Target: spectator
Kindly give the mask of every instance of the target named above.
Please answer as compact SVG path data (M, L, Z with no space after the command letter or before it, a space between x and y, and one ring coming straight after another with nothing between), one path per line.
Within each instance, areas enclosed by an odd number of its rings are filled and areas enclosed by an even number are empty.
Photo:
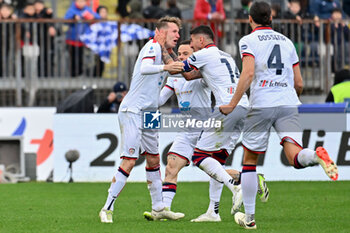
M84 45L79 38L81 34L83 34L86 29L89 25L86 23L76 22L78 23L70 23L69 28L66 35L66 43L68 46L68 50L70 55L71 63L70 72L71 70L71 76L74 77L81 75L83 72L83 53ZM96 19L100 19L99 15L93 12L91 8L87 6L86 0L75 0L67 11L65 15L64 19L87 20Z
M181 14L181 10L177 7L177 3L176 0L169 0L167 1L168 9L166 11L166 15L174 17L177 17L181 19L182 18Z
M121 18L124 18L128 16L129 14L128 9L127 11L127 6L130 0L119 0L118 3L116 10L116 13L120 15Z
M223 1L224 0L196 0L194 11L194 19L197 20L213 20L222 21L226 19L226 15L224 10ZM222 33L220 29L213 23L211 23L211 27L215 35L219 36L219 38L222 37Z
M37 35L34 35L34 26L32 22L27 22L29 23L22 23L21 26L21 38L22 54L21 58L22 62L22 76L36 74L32 69L32 62L36 62L33 58L35 53L39 52L38 45L38 40ZM36 18L34 4L32 3L27 3L19 14L19 18L28 19L34 19ZM34 41L34 37L36 37L35 39Z
M142 10L142 3L138 0L131 0L128 5L128 7L127 7L130 12L129 13L129 19L143 19Z
M236 18L239 19L248 19L249 17L249 10L253 2L253 0L241 0L241 2L242 8L237 11L237 14Z
M127 93L128 90L126 84L125 84L121 82L118 82L114 85L113 90L113 91L109 93L108 97L105 99L99 107L97 113L118 113L119 107L120 104Z
M53 53L54 48L53 45L54 43L53 38L56 34L56 30L53 23L39 23L37 32L38 36L38 42L39 46L43 48L39 57L38 66L38 73L39 77L42 76L46 77L53 74L53 58L54 60ZM42 0L36 0L34 3L35 12L36 18L43 19L49 19L53 18L53 10L50 8L46 8Z
M327 102L341 103L345 101L345 99L350 99L350 70L346 69L344 69L339 71L335 74L333 87L331 89L326 99L326 103Z
M273 19L281 19L281 9L280 4L274 3L276 4L272 4L271 7L271 15Z
M21 34L22 38L22 43L26 43L24 42L28 39L30 44L34 43L33 42L33 23L23 23L25 24L21 24L22 32ZM35 8L33 3L27 3L19 15L19 18L30 19L34 19L36 18L35 13Z
M7 77L14 74L10 74L9 69L10 65L13 64L12 69L14 72L14 67L13 63L14 59L14 49L10 50L11 48L11 43L13 44L12 48L14 48L14 40L15 38L13 34L15 31L15 24L7 23L3 23L5 24L0 25L0 38L0 78L5 77ZM17 17L13 12L13 8L8 4L4 3L0 5L0 19L16 19ZM3 54L5 54L5 57L3 57Z
M101 77L103 73L105 64L104 63L97 54L96 56L95 54L95 66L93 76L96 77ZM96 11L96 12L101 18L102 19L108 19L108 10L106 6L99 6ZM103 24L107 24L109 22L100 22L103 26Z
M151 0L151 5L147 7L143 10L143 15L145 19L160 19L160 18L165 16L165 11L160 6L161 0Z
M290 0L287 5L288 9L284 14L283 12L283 18L286 19L290 19L297 20L300 25L302 23L301 8L301 4L299 0Z
M349 53L348 55L349 47L349 35L350 31L348 27L343 21L342 13L341 9L336 8L332 11L331 20L332 24L331 25L331 41L334 49L334 53L332 57L332 68L335 72L336 71L343 67L343 62L344 62L349 65ZM344 60L346 61L342 61L342 58L346 59Z
M320 25L319 19L330 19L333 9L337 8L341 8L341 6L339 0L314 0L310 2L310 7L311 13L314 17L314 21L316 26L319 27Z
M0 18L3 19L17 19L17 15L13 13L13 7L10 5L6 3L0 3L1 4L0 7Z
M237 13L237 19L244 19L248 20L249 16L249 10L252 4L253 4L253 0L241 0L241 3L242 7ZM249 23L241 23L241 27L240 25L241 30L241 34L244 35L248 34L251 32L251 28L249 25ZM237 42L238 44L238 41Z

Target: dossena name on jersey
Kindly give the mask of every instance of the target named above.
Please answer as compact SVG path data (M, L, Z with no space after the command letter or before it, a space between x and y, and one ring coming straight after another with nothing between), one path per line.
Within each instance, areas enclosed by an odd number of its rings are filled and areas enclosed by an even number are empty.
M278 35L258 35L258 39L261 41L274 40L279 40L286 41L286 38L284 36Z

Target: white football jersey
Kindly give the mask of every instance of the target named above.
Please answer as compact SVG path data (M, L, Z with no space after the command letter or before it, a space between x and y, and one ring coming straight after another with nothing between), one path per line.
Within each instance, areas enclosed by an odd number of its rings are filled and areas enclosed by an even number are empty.
M165 87L173 90L176 95L180 111L184 114L190 114L198 119L206 119L210 115L211 111L211 92L209 88L206 83L202 79L198 79L189 81L186 81L181 75L177 76L168 77Z
M228 104L231 100L235 90L237 86L239 75L239 71L234 60L229 54L224 52L220 50L213 44L209 44L204 48L200 50L193 53L187 60L188 65L195 69L200 71L205 81L213 93L215 97L216 105L217 107L223 105ZM246 94L244 95L238 104L247 107L248 105L248 100Z
M294 79L293 66L298 65L299 61L294 45L288 38L269 27L257 27L252 33L243 37L239 42L240 51L241 57L246 56L251 56L255 58L255 76L250 87L250 105L253 107L272 107L284 105L299 105L300 103L296 92L294 88Z
M154 74L142 75L140 71L142 59L152 59L155 65L163 65L162 58L161 48L159 43L154 40L149 40L141 50L138 57L134 67L130 88L127 94L124 98L120 106L119 111L128 111L136 113L146 109L158 109L158 104L160 91L167 73L166 71L161 72Z

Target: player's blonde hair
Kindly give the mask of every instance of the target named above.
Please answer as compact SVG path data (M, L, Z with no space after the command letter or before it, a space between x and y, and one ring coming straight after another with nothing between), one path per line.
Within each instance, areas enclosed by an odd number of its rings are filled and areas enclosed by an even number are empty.
M159 19L156 27L159 29L163 28L167 28L168 27L168 23L172 23L176 24L179 28L180 29L182 25L181 22L181 21L178 17L174 17L167 16L163 17Z

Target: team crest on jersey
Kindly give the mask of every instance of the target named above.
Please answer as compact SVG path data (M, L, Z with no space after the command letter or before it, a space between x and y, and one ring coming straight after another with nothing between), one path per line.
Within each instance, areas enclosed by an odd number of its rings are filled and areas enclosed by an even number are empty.
M241 50L245 50L249 47L246 45L242 45L241 48Z
M129 155L133 155L135 153L135 149L134 148L130 148L129 151Z
M192 54L189 58L194 62L196 61L196 57Z
M153 45L152 47L151 45L149 53L154 53Z

